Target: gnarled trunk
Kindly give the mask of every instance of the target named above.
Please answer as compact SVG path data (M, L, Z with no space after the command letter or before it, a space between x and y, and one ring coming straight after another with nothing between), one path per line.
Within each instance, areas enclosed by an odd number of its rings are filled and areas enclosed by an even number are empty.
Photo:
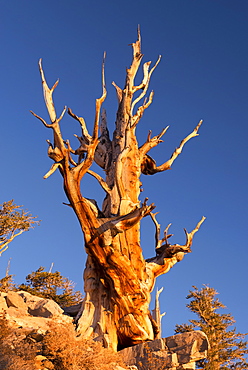
M79 122L82 130L81 136L77 136L80 144L79 149L73 150L68 141L63 141L59 125L65 111L57 118L53 102L52 95L57 83L50 89L48 88L40 61L39 65L43 86L44 96L51 122L47 124L45 120L32 112L47 127L52 129L54 134L54 144L49 143L48 155L55 162L44 178L48 177L58 168L64 180L64 188L70 205L74 210L80 223L85 241L85 248L88 256L84 273L85 288L85 297L78 319L78 332L85 337L93 336L96 340L101 340L106 347L123 348L141 342L154 339L159 331L149 311L150 296L156 277L169 271L172 266L183 258L184 254L190 252L193 235L199 229L204 217L190 234L186 232L187 239L185 245L169 245L168 226L165 231L164 238L160 239L160 226L152 212L155 206L147 204L147 199L140 205L139 197L141 184L140 174L150 175L167 170L181 152L184 145L189 139L198 135L198 130L202 122L197 125L193 132L182 141L169 160L159 166L147 153L161 142L161 138L168 128L163 129L159 135L152 137L150 131L145 143L139 147L135 133L136 127L144 112L152 102L153 92L145 99L152 73L160 61L160 57L154 66L150 68L151 62L143 63L143 81L136 87L134 80L142 59L140 34L138 31L138 40L132 44L133 54L131 66L126 72L126 81L123 90L114 83L116 89L118 104L115 128L112 139L110 138L104 109L100 121L100 111L106 96L106 90L104 78L104 60L102 71L102 82L103 90L101 98L96 100L96 113L92 137L88 132L83 118L76 115L68 108L68 113ZM147 214L151 217L156 229L155 257L148 260L144 259L140 243L140 222ZM105 191L106 195L101 210L94 200L87 199L81 194L80 187L81 178L87 173L94 177ZM105 179L90 169L93 161L106 173ZM143 103L136 109L136 105L144 98Z

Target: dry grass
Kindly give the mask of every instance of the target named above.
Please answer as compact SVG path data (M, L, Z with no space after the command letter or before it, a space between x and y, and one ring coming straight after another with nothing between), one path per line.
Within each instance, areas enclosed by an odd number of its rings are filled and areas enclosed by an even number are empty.
M118 365L126 368L118 354L109 349L104 349L100 343L92 340L77 338L72 324L59 324L55 322L52 323L49 331L41 342L37 343L24 333L23 329L14 329L10 327L4 315L0 315L0 370L33 370L37 369L70 370L109 370L114 369Z
M40 349L40 344L32 342L22 333L20 329L16 329L10 328L6 319L4 315L0 315L0 369L3 370L34 370L35 358Z
M113 369L118 365L124 367L125 366L117 353L109 349L104 349L100 343L92 340L79 338L76 337L74 328L70 325L66 324L60 325L53 324L50 333L47 334L44 341L44 350L43 354L54 364L54 370L109 370Z

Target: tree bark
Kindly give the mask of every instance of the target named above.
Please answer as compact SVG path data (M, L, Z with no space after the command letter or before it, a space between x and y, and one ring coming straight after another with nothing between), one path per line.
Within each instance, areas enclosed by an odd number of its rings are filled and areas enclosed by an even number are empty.
M52 94L58 82L51 89L47 86L41 62L39 64L45 100L51 122L47 124L45 120L32 112L47 127L53 130L54 142L49 144L48 155L55 162L44 178L48 177L58 168L64 180L64 189L70 204L77 216L84 236L86 252L88 256L84 273L85 296L81 311L77 318L77 330L80 335L102 341L105 347L122 348L156 338L158 328L149 311L150 295L153 289L156 277L169 271L172 266L183 258L184 254L190 252L193 235L199 229L204 217L190 234L186 232L187 239L185 245L170 245L168 241L167 228L164 238L160 240L160 226L152 212L155 206L147 203L147 199L140 205L139 197L141 185L140 178L141 174L151 175L169 169L174 161L181 152L184 145L190 138L197 136L202 121L197 125L193 132L184 139L168 161L159 166L147 153L161 142L161 138L168 128L164 129L159 135L152 137L150 131L145 144L138 146L135 129L144 112L152 102L153 92L145 99L152 74L160 60L150 69L151 62L143 63L143 81L137 87L134 81L142 59L140 34L138 30L138 40L132 44L133 54L131 65L126 72L125 86L122 90L114 83L118 101L118 107L112 141L110 138L104 109L100 120L101 107L106 97L106 90L104 76L104 59L102 69L102 96L96 100L96 110L94 126L92 135L89 134L83 118L78 116L68 109L68 114L79 122L82 130L81 136L77 136L80 145L75 151L71 147L69 141L64 141L61 134L59 124L66 110L57 118L53 102ZM151 216L156 228L156 256L148 260L144 259L140 243L140 222L147 215ZM94 176L106 194L101 210L95 201L83 196L80 189L81 179L87 174ZM94 161L106 174L105 179L90 169ZM136 109L136 105L144 98L143 103Z

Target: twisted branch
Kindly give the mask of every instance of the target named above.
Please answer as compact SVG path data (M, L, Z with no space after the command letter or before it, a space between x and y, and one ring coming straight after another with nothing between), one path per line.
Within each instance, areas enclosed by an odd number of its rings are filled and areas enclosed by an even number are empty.
M87 173L96 178L104 191L108 194L111 194L111 190L103 178L98 174L91 170L88 170Z
M156 161L148 155L144 155L141 170L142 168L142 173L147 175L151 175L155 174L159 172L162 172L171 168L171 166L175 160L181 153L184 146L190 139L199 135L198 131L203 121L201 120L195 128L192 133L190 133L187 137L182 140L178 148L177 147L171 156L170 159L163 164L159 166L156 165ZM140 149L141 154L142 153L147 153L150 149L158 144L162 140L157 140L157 138L150 139L150 134L149 132L148 138L145 144L144 143Z
M159 63L161 59L161 56L159 56L157 61L151 70L149 71L149 65L150 67L151 62L149 62L145 63L143 68L144 72L144 77L142 82L139 86L135 87L133 87L133 91L131 92L134 92L141 89L143 90L140 95L136 98L132 104L131 109L131 115L135 106L146 94L147 90L149 86L150 79L153 72ZM148 70L149 72L148 74Z
M159 172L161 172L167 170L171 168L171 166L175 160L181 153L184 146L190 139L194 137L199 136L198 131L203 121L201 119L200 121L193 131L193 132L188 135L187 137L182 140L178 148L176 148L171 157L168 161L161 165L157 167L154 173Z
M139 151L141 155L145 156L146 153L150 151L153 147L155 147L160 143L164 141L160 138L165 134L169 127L168 125L167 127L163 129L160 133L161 134L155 135L157 136L151 137L152 130L151 132L151 129L148 133L147 139L145 143L139 148Z
M201 225L204 221L206 217L202 217L202 219L198 223L194 229L189 233L185 230L186 236L186 242L183 246L178 244L170 245L168 242L168 238L172 235L167 235L168 229L170 225L168 225L165 231L165 236L163 239L166 243L159 248L156 249L156 256L152 258L146 259L146 266L148 270L154 274L154 278L160 275L168 272L177 262L181 261L186 253L190 253L194 234L198 231ZM159 224L155 223L157 230L158 232L158 225Z
M58 79L50 90L46 82L46 81L42 67L42 59L40 59L39 62L39 68L42 82L44 98L46 105L50 118L51 122L57 121L56 120L56 113L53 101L52 95L59 82L59 80Z
M92 138L90 143L89 143L86 160L77 165L79 166L74 168L75 173L78 177L79 182L80 180L88 170L92 164L93 163L95 151L99 141L98 139L99 123L101 107L106 97L107 93L105 82L104 70L105 62L105 52L104 55L102 65L102 94L100 98L96 99L96 105L95 116L93 132Z

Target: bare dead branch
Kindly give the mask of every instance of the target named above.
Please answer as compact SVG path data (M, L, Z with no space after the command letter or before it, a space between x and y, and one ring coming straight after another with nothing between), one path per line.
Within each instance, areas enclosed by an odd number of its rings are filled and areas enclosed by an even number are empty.
M136 126L143 115L145 109L147 109L149 107L153 100L154 93L155 92L151 91L149 98L147 102L145 101L143 105L138 108L136 113L132 118L132 122L131 127L134 128Z
M131 65L129 69L127 69L127 77L128 75L127 82L128 86L126 86L131 93L133 92L134 80L135 77L139 67L143 55L141 52L141 37L139 27L138 30L138 37L136 42L131 44L133 49L133 59Z
M85 140L86 144L89 144L91 142L92 138L92 137L88 132L84 119L82 117L78 117L77 115L72 112L71 108L68 108L68 114L72 117L79 122L82 130L83 139ZM78 137L77 135L76 137Z
M79 137L78 135L74 134L74 135L78 140L80 144L80 146L76 149L74 154L78 155L78 164L80 164L82 160L85 156L88 151L89 143L86 144L85 139L84 137Z
M159 172L161 172L167 170L171 168L171 166L175 160L181 153L184 146L190 139L199 135L198 132L199 129L203 121L201 119L200 121L191 134L189 134L186 138L182 140L179 146L173 153L170 159L166 162L160 166L157 167L154 173Z
M64 115L66 111L67 107L65 106L60 116L57 120L58 124L60 122Z
M107 194L111 194L111 190L108 186L107 184L102 177L98 174L91 170L88 170L87 173L96 178L103 189Z
M207 218L203 216L201 220L198 223L194 229L189 233L188 233L186 229L184 229L186 236L186 242L185 246L184 246L187 251L191 252L191 250L190 248L192 244L194 235L199 229L201 225L204 221Z
M162 240L161 241L161 242L165 242L166 245L169 245L168 240L172 235L173 237L173 234L168 234L168 231L171 225L171 222L170 225L169 223L164 231L164 236Z
M140 55L141 51L141 37L140 28L138 25L137 32L137 40L136 42L131 44L133 48L133 56L134 60L136 58L140 59L143 55Z
M54 163L51 167L49 171L42 177L45 179L46 179L52 175L56 170L59 166L60 167L62 168L62 165L59 163Z
M105 63L106 53L104 53L102 65L102 96L98 99L96 99L96 106L95 121L94 125L93 136L92 135L93 140L98 138L98 131L100 115L100 111L102 104L106 98L107 94L106 86L105 81Z
M118 87L114 81L113 80L112 85L115 87L116 91L116 92L118 104L121 102L122 98L123 91L122 90L119 86Z
M52 95L59 82L59 80L58 79L50 90L49 88L46 81L42 67L42 59L40 59L39 62L39 68L42 81L44 98L46 105L50 118L51 122L57 121L56 120L56 113L53 101Z
M192 138L198 136L198 131L203 121L201 120L195 128L191 134L189 134L186 138L182 140L179 146L173 153L170 159L163 164L159 166L156 165L156 161L154 159L147 155L145 155L149 150L160 143L159 136L161 137L161 135L158 135L158 136L151 139L150 134L150 132L149 132L147 140L139 149L142 154L143 152L143 161L141 165L141 169L143 174L148 175L152 175L159 172L162 172L171 168L171 166L177 157L178 157L187 141L188 141ZM164 134L168 127L167 128L163 130L161 134Z
M57 163L62 161L64 157L64 155L59 147L55 146L55 148L49 140L47 140L48 145L48 154L49 158L50 158L56 162L58 162Z
M145 154L160 143L164 141L160 138L165 134L169 127L168 125L167 127L162 130L159 134L151 138L151 129L148 133L147 139L145 143L139 148L141 155L145 156Z
M154 213L150 212L150 216L155 225L156 230L155 233L155 248L159 248L161 247L161 243L162 241L160 239L160 230L161 226L156 219L156 214L157 216L158 212Z
M97 229L91 241L92 242L95 238L99 236L106 231L110 229L116 234L117 233L122 233L122 232L131 228L141 220L142 218L147 216L155 207L153 203L152 204L148 206L147 203L148 198L145 198L145 199L141 207L136 209L128 214L110 218L103 219L104 223Z
M79 122L81 127L82 132L82 136L81 137L76 134L73 135L79 140L80 146L74 152L74 154L78 155L78 160L77 164L80 164L85 155L88 151L89 144L92 142L92 137L88 132L84 119L82 117L78 117L77 115L72 112L71 108L68 108L68 114L73 118Z
M104 55L102 65L102 94L100 98L96 99L96 105L95 118L93 132L92 139L88 147L87 155L86 160L82 162L74 169L78 176L79 181L80 180L88 170L92 164L93 161L96 148L99 142L98 138L99 122L101 106L105 99L107 94L105 82L104 68L105 62L105 52Z
M163 242L165 242L166 245L169 246L168 239L174 234L169 234L168 236L168 230L171 225L171 223L168 225L164 231L164 236L161 240L160 237L160 232L161 226L156 219L156 214L157 216L158 212L156 213L150 213L150 217L151 217L153 222L154 222L156 230L155 233L155 242L156 251L158 251L161 247Z
M166 313L161 314L160 312L160 308L159 297L162 292L164 288L163 287L158 290L159 289L157 289L155 297L155 309L153 311L154 318L160 330L161 330L161 319L165 314Z
M149 75L149 67L151 63L151 61L144 63L143 68L143 74L144 76L142 81L140 85L136 86L134 86L132 91L133 93L141 89L144 89L148 81Z
M180 252L181 253L190 253L191 251L191 246L193 241L193 237L194 235L199 229L201 225L204 221L206 217L202 217L202 218L198 223L196 227L189 233L187 233L186 229L184 229L186 236L186 242L183 246L178 244L170 245L167 241L167 240L171 235L165 237L166 242L167 243L163 245L162 244L160 254L162 251L162 253L165 258L170 257ZM166 234L168 230L168 226L167 229Z
M71 147L70 142L71 141L67 140L63 143L65 143L68 149L69 162L75 167L77 166L77 164L73 159L71 155L71 153L74 154L76 154L74 150Z
M47 124L45 120L36 114L32 111L30 110L31 113L43 123L45 127L50 128L52 127L52 124Z
M191 247L194 234L198 231L201 225L205 219L203 216L191 233L187 233L185 230L186 236L186 241L185 245L177 245L179 244L170 245L167 241L170 235L166 235L166 240L166 244L162 245L159 249L156 249L156 256L152 258L146 259L146 266L148 270L154 274L154 278L160 275L168 272L177 262L181 261L186 253L190 253L191 251L190 247ZM165 234L168 232L169 225L166 229Z
M65 167L67 167L68 157L67 159L67 155L70 152L65 148L63 139L61 133L59 123L62 119L66 111L66 107L65 106L59 118L57 118L56 113L54 106L52 95L55 89L58 84L58 79L50 90L48 86L44 74L42 67L42 61L40 58L39 63L39 68L42 82L44 99L50 118L52 124L47 124L45 120L33 112L30 112L43 123L46 128L52 128L53 132L54 140L54 146L48 141L49 145L48 152L49 157L58 163L65 159ZM45 178L49 176L54 172L57 167L57 165L51 167L51 169L45 176Z
M131 109L131 114L132 114L134 107L146 94L147 90L149 86L150 79L153 72L159 63L161 59L161 56L159 56L157 61L153 67L148 74L149 67L151 63L152 62L147 62L145 66L144 64L144 78L141 85L140 86L136 88L134 87L135 92L139 89L143 89L143 90L140 95L136 98L132 104Z

